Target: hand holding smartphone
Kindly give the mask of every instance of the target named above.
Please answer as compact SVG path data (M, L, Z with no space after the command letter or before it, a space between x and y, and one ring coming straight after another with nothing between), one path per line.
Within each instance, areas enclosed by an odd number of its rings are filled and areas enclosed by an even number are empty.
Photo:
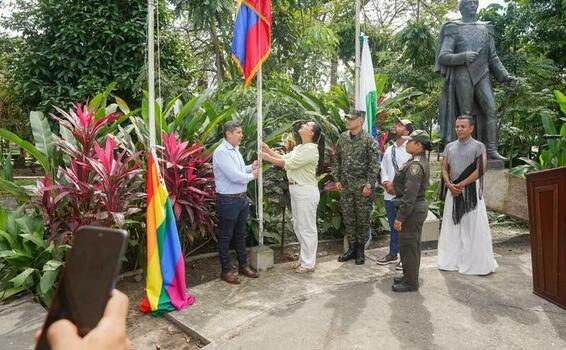
M73 350L77 349L86 350L100 350L104 349L121 350L130 350L129 340L127 336L126 323L129 302L127 296L118 290L114 290L111 297L108 302L102 318L96 327L83 338L78 335L78 329L74 324L67 320L60 320L51 325L47 333L47 340L52 349L57 350Z
M107 319L107 312L110 319L117 317L123 313L123 307L115 306L111 303L107 306L119 272L128 237L128 232L122 230L91 226L84 226L79 229L70 252L51 306L35 350L46 350L51 349L48 339L48 329L55 322L64 319L70 321L57 323L55 328L50 334L50 341L55 332L55 339L66 331L71 331L70 327L76 327L75 336L84 337L99 324L102 318ZM127 302L125 312L123 316L127 315ZM125 316L123 324L125 328ZM120 292L123 297L128 298Z

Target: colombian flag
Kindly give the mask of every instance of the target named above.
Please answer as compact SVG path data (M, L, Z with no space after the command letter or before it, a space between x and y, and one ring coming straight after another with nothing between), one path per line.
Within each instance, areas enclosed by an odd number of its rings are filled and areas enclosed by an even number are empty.
M271 47L271 24L272 20L270 6L270 0L238 0L235 24L232 43L232 57L244 75L244 85L249 86L263 62L266 60L270 53Z
M155 152L152 148L149 156L147 182L147 265L146 296L140 306L140 311L157 315L169 311L179 310L192 305L195 301L195 297L186 293L184 257L182 253L174 215L166 187L162 179L156 160Z

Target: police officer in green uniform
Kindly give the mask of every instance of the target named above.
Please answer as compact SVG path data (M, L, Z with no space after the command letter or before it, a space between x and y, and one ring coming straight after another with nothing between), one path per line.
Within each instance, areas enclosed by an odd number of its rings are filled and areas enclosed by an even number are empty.
M408 136L402 136L407 140L406 151L413 156L395 176L393 183L396 196L393 200L396 211L396 218L394 222L394 227L399 233L399 248L403 270L403 276L395 278L392 288L393 292L404 292L417 291L419 287L419 272L421 253L421 237L423 224L428 214L428 206L425 200L425 194L429 184L429 166L425 151L430 151L432 147L429 136L425 131L415 130Z
M354 259L357 266L365 263L364 246L369 228L370 216L375 198L375 190L379 168L378 156L379 150L377 143L363 128L365 117L365 111L355 111L346 117L348 131L341 134L336 146L336 157L334 177L337 189L341 192L340 203L347 236L349 240L349 249L337 259L342 262Z

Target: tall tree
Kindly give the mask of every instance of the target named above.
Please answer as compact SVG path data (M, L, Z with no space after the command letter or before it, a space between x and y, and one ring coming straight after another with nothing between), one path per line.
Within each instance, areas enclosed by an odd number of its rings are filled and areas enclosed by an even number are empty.
M23 0L18 3L18 7L6 24L11 30L21 35L23 43L13 57L12 83L24 110L37 109L49 109L51 105L63 105L70 101L80 101L103 89L112 81L118 82L116 94L131 102L141 97L141 90L145 85L146 47L146 30L147 0L124 0L111 2L103 0L91 0L86 2L81 0ZM164 36L161 45L163 49L161 65L164 69L174 66L176 72L181 71L182 63L181 47L173 36ZM160 14L161 28L165 27L169 18L162 6Z
M8 73L10 69L9 63L16 52L16 48L20 43L19 39L0 34L0 127L5 128L26 138L30 137L30 133L27 127L27 120L23 112L14 97L14 92L9 82L9 78Z
M199 46L214 54L213 58L216 71L215 78L220 83L224 81L226 77L227 58L230 48L229 35L233 21L233 16L235 8L233 0L209 0L204 2L185 0L171 0L176 10L177 16L183 20L183 25L187 32L200 42Z

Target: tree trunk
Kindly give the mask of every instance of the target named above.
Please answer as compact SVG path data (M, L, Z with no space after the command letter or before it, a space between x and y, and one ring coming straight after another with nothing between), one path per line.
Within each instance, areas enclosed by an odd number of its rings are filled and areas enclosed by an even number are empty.
M420 0L417 0L417 5L416 20L417 24L419 22L420 14Z
M210 25L210 29L213 48L216 58L217 81L220 82L224 81L225 77L224 68L224 60L221 45L218 38L215 20L214 18L211 18Z
M330 70L330 85L333 86L338 85L338 55L339 54L335 53L333 58L332 59Z

